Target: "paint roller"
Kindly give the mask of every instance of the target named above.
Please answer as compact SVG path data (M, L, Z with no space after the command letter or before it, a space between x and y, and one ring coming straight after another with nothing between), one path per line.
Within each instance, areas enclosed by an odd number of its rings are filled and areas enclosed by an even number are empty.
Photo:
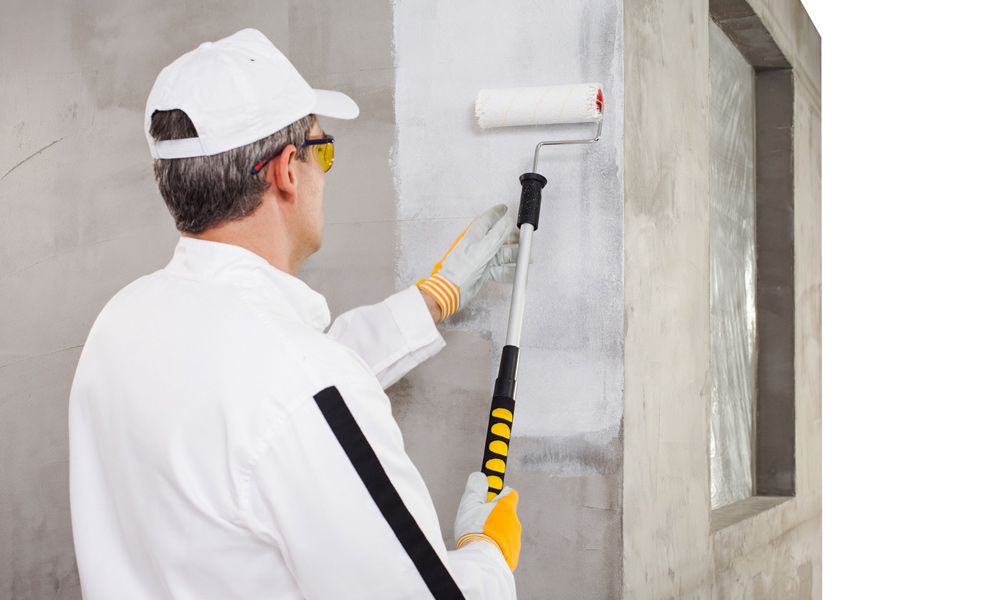
M489 483L488 500L492 500L503 489L515 405L516 377L532 238L538 226L542 190L548 181L538 171L539 152L543 146L594 143L600 139L604 116L604 102L600 85L595 83L571 85L481 90L476 97L475 113L482 128L595 122L598 128L593 138L583 139L542 141L536 146L532 171L519 176L522 188L517 223L520 230L520 237L505 345L502 350L498 376L495 383L481 472L487 475Z

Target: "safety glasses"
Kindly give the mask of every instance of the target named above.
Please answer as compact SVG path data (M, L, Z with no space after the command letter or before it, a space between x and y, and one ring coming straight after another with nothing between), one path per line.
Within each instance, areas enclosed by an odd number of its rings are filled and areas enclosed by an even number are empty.
M317 159L324 172L328 172L332 166L334 159L334 138L331 136L315 139L307 139L301 146L303 147L312 146ZM258 174L271 159L267 159L252 168L252 174Z
M329 171L334 160L334 139L332 136L313 140L306 140L302 147L309 146L314 147L315 154L324 172Z

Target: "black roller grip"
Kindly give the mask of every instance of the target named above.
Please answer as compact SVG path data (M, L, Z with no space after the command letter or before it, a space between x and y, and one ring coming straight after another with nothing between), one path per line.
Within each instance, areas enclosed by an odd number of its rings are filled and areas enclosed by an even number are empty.
M525 223L530 223L537 231L539 219L541 199L541 191L547 183L546 178L536 173L524 173L520 178L522 189L517 223L518 227Z
M487 433L482 466L482 472L488 476L489 488L487 498L491 500L502 491L506 468L515 403L516 373L518 353L518 347L508 345L503 348L498 376L496 380Z

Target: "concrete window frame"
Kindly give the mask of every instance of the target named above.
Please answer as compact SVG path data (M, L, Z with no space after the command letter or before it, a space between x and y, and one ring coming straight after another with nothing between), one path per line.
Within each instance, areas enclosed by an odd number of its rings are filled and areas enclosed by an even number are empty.
M756 414L753 462L753 496L711 511L711 530L715 532L780 504L795 495L795 349L794 156L793 122L795 89L792 66L761 19L745 0L709 0L710 16L754 69L755 135L755 170L757 277L756 293L758 349Z

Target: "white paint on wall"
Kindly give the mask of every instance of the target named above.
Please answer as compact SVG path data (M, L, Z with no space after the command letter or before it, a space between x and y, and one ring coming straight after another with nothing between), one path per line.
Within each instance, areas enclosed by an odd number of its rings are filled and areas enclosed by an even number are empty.
M520 192L519 175L530 170L535 144L543 140L593 137L593 124L480 130L474 117L474 102L479 89L563 84L594 81L602 83L608 114L602 140L597 144L543 149L538 170L547 180L529 279L518 378L518 406L514 435L546 438L601 433L603 444L616 443L622 414L623 344L622 217L622 78L621 3L532 2L476 3L447 0L430 4L396 1L394 7L397 142L392 158L398 194L398 287L408 285L425 276L471 219L490 206L501 202L516 211ZM477 331L493 341L495 367L504 341L511 288L490 283L464 312L444 323L443 328Z

